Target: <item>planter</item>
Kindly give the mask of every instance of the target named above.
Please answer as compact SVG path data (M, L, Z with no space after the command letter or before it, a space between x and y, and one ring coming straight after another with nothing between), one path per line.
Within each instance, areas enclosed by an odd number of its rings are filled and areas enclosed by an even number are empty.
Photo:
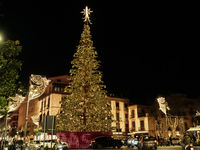
M57 132L56 134L57 138L61 139L62 142L64 142L68 143L69 147L72 149L86 148L90 148L89 144L90 140L91 140L96 137L101 136L111 136L114 134L111 132Z

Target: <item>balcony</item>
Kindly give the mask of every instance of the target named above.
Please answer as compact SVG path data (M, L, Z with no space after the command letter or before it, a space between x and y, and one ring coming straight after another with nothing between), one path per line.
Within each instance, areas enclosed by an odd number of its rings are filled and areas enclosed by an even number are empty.
M146 113L138 113L138 117L146 117Z
M135 130L136 132L135 127L134 127L130 129L130 132L135 132Z
M139 127L138 130L141 131L145 131L145 128L143 127Z

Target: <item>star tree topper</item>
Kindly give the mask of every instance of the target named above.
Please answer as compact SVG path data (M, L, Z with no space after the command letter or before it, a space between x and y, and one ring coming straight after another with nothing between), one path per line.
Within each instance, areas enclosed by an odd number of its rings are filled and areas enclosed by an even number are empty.
M94 12L89 9L88 10L88 6L86 6L84 10L83 8L83 11L80 13L82 13L86 16L82 19L84 19L84 22L90 22L88 23L92 24L89 17L90 13L92 12Z

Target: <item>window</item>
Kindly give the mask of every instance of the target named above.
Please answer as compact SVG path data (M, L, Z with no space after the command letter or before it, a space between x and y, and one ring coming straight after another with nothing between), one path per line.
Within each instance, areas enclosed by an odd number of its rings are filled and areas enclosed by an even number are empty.
M119 113L116 113L116 120L119 121Z
M40 114L40 117L39 122L43 121L42 120L42 114Z
M125 118L127 119L128 118L128 114L125 114Z
M145 113L143 109L141 110L141 114L144 114Z
M131 113L131 118L134 118L134 110L132 110Z
M61 87L61 91L64 91L64 89L65 88Z
M41 110L39 111L43 111L43 100L41 103Z
M129 107L128 106L128 104L125 104L125 108Z
M146 130L144 128L144 121L142 121L144 120L140 121L141 132L142 131Z
M119 103L117 101L116 103L116 107L119 107Z
M128 132L129 130L128 124L125 124L125 131Z
M133 121L132 124L132 131L135 131L135 121Z
M185 129L188 130L187 122L183 123L185 124Z
M57 82L61 82L61 80L59 79L57 79Z
M48 98L48 109L50 106L50 98Z

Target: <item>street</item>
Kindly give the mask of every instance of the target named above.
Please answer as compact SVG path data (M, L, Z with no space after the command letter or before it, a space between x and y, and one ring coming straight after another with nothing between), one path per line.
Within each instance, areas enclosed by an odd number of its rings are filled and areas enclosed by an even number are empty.
M181 147L182 146L171 146L169 147L159 147L156 149L161 150L182 150ZM129 146L129 148L126 146L122 146L120 149L116 148L114 149L119 150L137 150L138 148L137 147L131 148ZM193 146L194 150L200 150L200 146L194 146L194 148ZM104 148L100 150L113 150L111 149L115 150L112 148ZM72 149L75 150L94 150L92 149Z

